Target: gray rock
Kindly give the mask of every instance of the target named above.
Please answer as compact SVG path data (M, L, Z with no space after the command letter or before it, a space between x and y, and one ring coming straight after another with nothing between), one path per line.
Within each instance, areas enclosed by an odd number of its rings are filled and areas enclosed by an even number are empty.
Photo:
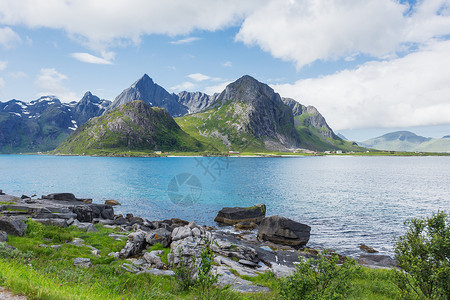
M23 236L24 233L27 227L27 226L24 222L19 219L15 217L8 217L0 216L0 230L6 232L7 234L19 236Z
M277 278L284 277L292 275L295 271L296 270L295 267L290 267L285 265L277 264L272 264L271 269L276 279Z
M160 250L154 250L156 251L147 252L144 254L143 259L148 263L154 267L155 267L158 269L162 269L166 266L165 265L162 261L160 255L164 254L164 251Z
M77 216L77 220L81 222L87 222L91 223L92 222L94 217L92 207L85 205L78 205L80 206L76 206L73 208L74 214L75 212Z
M53 194L46 195L42 195L42 199L54 200L63 201L77 201L77 198L71 193L51 193Z
M216 253L223 256L228 257L233 257L250 261L257 263L259 262L259 258L257 256L257 251L253 248L248 246L235 244L230 242L216 239L214 239L211 244L211 250Z
M4 231L0 231L0 243L2 242L6 242L7 240L7 233Z
M233 269L241 276L257 277L258 273L254 271L256 270L247 267L231 259L223 257L224 256L216 256L213 261L219 265L225 265Z
M91 262L89 258L74 258L73 261L73 265L79 267L88 268L92 266Z
M63 245L51 245L50 247L55 250L59 250L62 246Z
M191 230L197 227L197 225L194 221L190 221L192 222L189 222L188 226Z
M155 244L160 243L164 248L168 247L171 241L171 233L167 230L163 228L159 228L154 230L147 233L145 238L147 243L151 246Z
M192 230L188 227L182 226L184 227L178 227L173 230L171 237L172 237L172 241L176 241L184 238L193 236Z
M234 225L238 223L245 222L252 222L257 223L261 221L265 216L266 210L266 206L263 204L259 204L251 207L226 207L220 210L217 215L214 221L217 222L229 225Z
M366 265L370 267L382 267L389 268L396 267L398 266L398 262L394 259L389 256L385 255L379 255L361 254L358 259L358 263L364 265Z
M73 241L72 241L67 244L71 245L76 246L78 247L86 245L84 244L84 240L80 238L74 238Z
M108 236L117 240L120 240L128 238L128 236L121 234L114 234L112 233L108 235Z
M143 231L132 232L128 237L128 240L125 246L119 253L120 258L127 258L141 253L141 251L145 248L146 242L145 244L145 239L146 233Z
M173 276L175 275L174 271L170 270L166 270L152 269L148 269L146 270L138 273L138 274L142 273L146 273L159 276Z
M193 228L192 231L193 236L196 237L201 237L202 233L201 235L201 230L198 228Z
M282 244L291 246L296 247L301 247L306 245L309 240L311 227L307 225L294 221L290 219L276 215L270 217L264 218L261 222L258 229L257 237L261 240L266 241L270 241L274 243Z
M112 220L114 219L114 212L113 208L105 208L101 213L101 217L105 219Z
M66 219L60 219L52 218L50 219L32 219L35 221L47 226L52 226L63 227L63 228L68 226L67 223Z
M378 251L371 247L364 244L360 244L359 248L363 251L367 253L377 253Z
M137 267L131 264L130 264L125 263L120 266L120 267L126 271L132 273L136 273L140 272L140 269Z
M219 267L214 266L212 272L215 275L219 275L217 285L222 287L226 286L230 286L230 289L237 292L247 293L262 292L266 293L271 291L269 288L255 285L251 282L238 277L233 274L228 267L219 266Z

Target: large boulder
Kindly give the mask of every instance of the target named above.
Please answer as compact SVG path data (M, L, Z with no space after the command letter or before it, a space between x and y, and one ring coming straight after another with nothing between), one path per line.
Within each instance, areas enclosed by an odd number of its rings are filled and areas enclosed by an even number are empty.
M226 207L220 210L214 220L215 222L222 223L228 225L234 225L241 222L251 222L258 223L265 218L266 208L265 204L260 204L250 207Z
M91 207L87 205L81 205L77 206L74 206L73 211L77 216L77 220L81 222L87 222L91 223L92 222L94 217L94 213L92 207Z
M160 229L153 230L147 233L145 238L147 243L151 246L155 244L159 243L165 248L169 246L171 241L171 232L163 228L158 228Z
M23 236L24 233L27 227L27 225L21 220L17 218L13 217L8 217L0 216L0 229L1 231L5 231L7 234L19 236Z
M261 221L259 226L257 235L258 239L265 241L272 241L270 242L297 247L301 247L306 245L309 240L311 227L306 225L278 215L265 218Z
M77 198L71 193L51 193L53 194L43 195L42 194L42 199L54 200L63 201L77 201Z

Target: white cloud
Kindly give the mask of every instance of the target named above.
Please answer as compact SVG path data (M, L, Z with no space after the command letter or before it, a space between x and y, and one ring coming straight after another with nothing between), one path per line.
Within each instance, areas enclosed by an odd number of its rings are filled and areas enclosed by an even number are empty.
M0 90L3 89L4 85L5 87L5 82L3 78L0 77Z
M395 55L396 52L415 43L424 43L433 38L450 34L450 25L449 0L439 0L419 1L410 14L406 13L409 8L408 4L402 4L398 1L390 0L345 1L305 0L294 1L286 0L273 0L267 5L262 5L246 17L236 37L236 41L241 41L248 45L257 45L277 58L294 62L298 68L318 60L331 60L353 56L360 53L379 58Z
M273 85L272 87L284 97L291 97L306 105L314 105L319 109L334 130L376 127L402 127L446 124L450 124L450 86L448 80L450 76L450 41L440 41L421 48L416 52L401 58L383 61L375 61L366 63L353 70L345 70L332 75L312 79L300 80L292 84Z
M230 67L231 69L232 65L232 62L231 61L227 61L221 64L223 67Z
M172 91L192 91L197 86L194 83L186 81L178 85L176 85L172 87L171 88Z
M0 61L0 71L1 71L5 69L6 69L8 62L9 61Z
M0 4L0 23L11 25L17 25L22 24L30 28L43 27L58 29L63 29L75 38L79 38L85 41L94 49L105 49L112 44L127 42L139 43L142 35L151 34L161 34L173 36L189 34L195 30L201 30L214 31L238 24L249 11L267 0L229 0L225 1L193 0L187 1L183 0L161 1L134 0L122 1L98 0L61 1L57 0L2 0Z
M205 81L219 81L222 79L217 77L212 77L204 74L198 73L193 73L186 76L193 80L198 82Z
M6 48L11 48L22 42L20 36L9 27L2 27L4 28L0 28L0 45L1 45ZM0 11L0 15L1 17L1 13Z
M208 86L203 89L204 93L209 94L207 95L212 95L215 93L220 93L225 89L228 84L232 83L232 81L227 81L216 85L210 86Z
M67 80L68 78L66 75L59 73L56 69L52 68L42 68L39 73L35 82L35 85L42 91L38 93L38 96L53 95L57 96L61 101L66 102L74 101L79 99L74 92L72 92L67 88L63 85L63 81Z
M25 72L19 71L15 72L12 72L8 73L8 76L14 79L19 79L28 77L28 76Z
M201 40L202 39L198 37L188 37L190 38L181 39L174 41L169 42L174 45L187 44L192 43L196 41Z
M114 54L113 52L103 52L101 57L95 56L91 54L87 53L72 53L71 56L78 60L82 62L94 64L102 64L111 65L115 55Z

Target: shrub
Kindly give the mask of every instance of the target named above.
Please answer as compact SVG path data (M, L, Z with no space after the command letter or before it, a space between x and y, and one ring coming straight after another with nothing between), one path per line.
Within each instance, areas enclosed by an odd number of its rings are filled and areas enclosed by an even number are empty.
M296 265L296 270L292 275L279 280L279 291L282 298L287 299L343 299L349 290L350 284L350 278L357 273L360 269L354 260L349 258L342 265L338 265L339 259L338 255L327 255L327 253L320 252L317 259L310 258L305 261L300 256L300 263Z
M408 227L405 235L400 237L394 246L396 258L402 271L396 272L396 284L400 290L402 297L407 298L430 299L450 299L450 220L448 215L442 211L427 218L414 218L406 221L405 224Z

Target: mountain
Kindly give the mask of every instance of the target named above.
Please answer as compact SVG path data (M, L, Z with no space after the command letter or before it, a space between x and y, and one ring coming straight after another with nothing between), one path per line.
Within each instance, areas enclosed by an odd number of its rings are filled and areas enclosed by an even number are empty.
M412 152L416 151L425 152L450 152L450 138L445 137L440 139L436 139L419 136L411 132L407 131L398 131L396 132L388 133L388 134L359 143L359 145L369 148L372 148L380 150L399 151L408 151Z
M282 101L291 108L294 116L294 124L296 129L300 136L300 146L309 149L324 151L324 150L329 150L361 151L362 150L356 143L350 142L344 140L334 133L327 123L325 119L314 106L305 106L290 98L282 98Z
M138 80L116 97L109 109L113 109L119 107L119 106L135 100L142 100L152 107L156 107L165 108L171 116L182 116L188 113L188 108L178 102L178 95L168 93L164 88L158 85L145 73L144 76Z
M187 108L187 114L191 114L199 112L204 110L208 108L214 101L217 96L218 95L210 96L204 93L200 92L191 92L183 91L178 94L178 102Z
M148 153L158 150L163 151L197 151L204 150L204 146L200 142L186 134L176 123L166 110L161 108L152 108L143 101L137 100L127 103L111 110L99 117L93 118L79 128L64 142L53 152L57 154L104 154L125 152L129 150L140 151Z
M246 75L227 86L206 111L175 119L182 129L203 142L210 143L215 147L222 150L259 150L263 149L276 150L284 150L296 147L300 141L294 126L292 110L282 102L280 96L267 85L259 82L255 79Z
M14 99L4 103L0 101L0 153L9 153L34 152L51 150L55 148L71 134L76 128L84 123L90 118L101 115L110 102L106 100L102 100L88 92L80 102L63 103L57 98L53 96L45 96L28 103Z
M216 96L205 110L176 119L181 128L192 136L221 150L257 151L266 150L284 151L295 148L306 148L316 150L350 149L356 150L361 148L339 139L327 125L325 120L313 106L306 107L291 99L283 99L268 86L247 75L228 85L223 92Z
M75 106L73 110L73 116L77 123L81 125L88 121L89 119L93 117L102 115L107 109L111 105L111 101L101 99L88 91L83 97Z

